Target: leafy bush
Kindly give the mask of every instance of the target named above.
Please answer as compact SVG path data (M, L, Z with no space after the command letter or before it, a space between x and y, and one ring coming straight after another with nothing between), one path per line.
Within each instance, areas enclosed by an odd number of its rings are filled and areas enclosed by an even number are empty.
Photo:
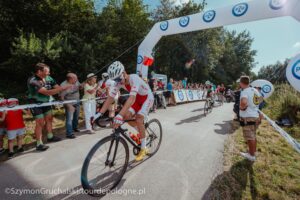
M267 106L264 111L268 115L273 119L276 120L284 118L288 118L289 119L293 122L294 126L291 128L287 128L290 134L297 138L300 138L300 93L290 86L291 85L285 84L280 84L282 85L277 85L273 94L268 100L267 98Z

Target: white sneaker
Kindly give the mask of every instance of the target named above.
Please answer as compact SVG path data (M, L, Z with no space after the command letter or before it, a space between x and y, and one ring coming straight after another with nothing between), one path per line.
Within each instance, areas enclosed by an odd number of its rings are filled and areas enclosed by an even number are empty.
M252 156L248 153L240 152L240 155L249 160L250 161L254 162L256 159L256 157L254 156Z

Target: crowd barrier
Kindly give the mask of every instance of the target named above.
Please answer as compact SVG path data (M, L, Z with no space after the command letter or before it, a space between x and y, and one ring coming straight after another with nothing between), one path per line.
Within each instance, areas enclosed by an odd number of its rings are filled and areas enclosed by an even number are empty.
M187 102L202 100L206 98L206 92L202 90L193 90L185 89L181 89L179 90L173 90L173 95L174 93L176 103L180 103ZM15 110L23 110L38 107L52 106L56 106L73 103L71 104L80 103L86 101L88 101L88 99L80 99L82 100L77 100L59 101L55 101L44 103L36 104L32 104L20 105L12 107L0 107L0 112L4 111ZM160 93L167 92L167 90L163 91L160 91L154 92L159 94ZM103 98L99 97L100 98L95 98L95 100L103 100L107 98ZM125 95L120 95L123 96L128 96L128 94L123 94Z
M262 111L258 110L269 123L287 142L299 153L300 153L300 143L299 143L284 130L280 127L271 119L264 113Z
M175 99L176 103L180 103L187 102L197 101L206 99L207 92L203 90L195 90L185 89L181 89L179 90L173 90L173 92Z

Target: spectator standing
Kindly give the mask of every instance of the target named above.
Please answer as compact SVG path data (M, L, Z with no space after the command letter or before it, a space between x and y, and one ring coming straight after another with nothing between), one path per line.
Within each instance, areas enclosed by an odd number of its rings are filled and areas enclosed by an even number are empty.
M240 85L238 85L236 91L234 91L234 96L235 102L233 108L234 113L235 113L237 118L235 120L239 121L240 119L240 114L239 116L240 111L239 106L240 108L240 98L241 90ZM237 83L240 84L240 79L239 80L238 78Z
M151 78L148 84L149 84L149 86L152 92L154 91L155 78Z
M3 140L6 132L5 121L5 112L0 112L0 155L4 153L5 151L5 149L3 147ZM7 100L5 99L1 99L0 102L0 107L4 107L7 106Z
M226 88L225 87L223 83L222 83L219 89L219 92L224 95L225 95Z
M260 94L256 89L249 86L250 80L248 76L242 76L240 79L240 85L242 89L240 99L240 123L242 127L244 138L247 142L248 146L248 152L246 153L241 152L241 155L247 159L251 161L255 161L256 159L255 155L256 151L256 132L257 128L261 121L262 116L258 113L258 110L257 110L262 98Z
M183 89L187 89L187 77L185 77L182 81L182 87Z
M85 118L85 122L86 128L90 133L94 133L92 126L93 117L95 116L96 112L96 102L95 97L96 99L96 94L98 87L97 81L97 77L95 74L91 73L87 75L87 80L85 84L84 85L84 94L83 99L87 101L84 101L83 104Z
M23 144L23 136L25 132L25 126L23 118L23 111L21 110L11 110L5 112L5 123L7 132L8 142L8 150L9 148L8 158L12 158L15 154L14 149L14 141L17 137L17 142L18 148L17 152L20 153L24 152L24 150L22 146ZM19 103L17 99L12 98L7 100L7 105L11 107L17 106Z
M170 78L170 80L168 84L167 85L167 89L166 96L168 99L168 105L175 105L175 101L173 93L173 84L174 82L172 78Z
M66 127L66 137L70 139L72 139L76 138L76 137L73 132L79 132L78 125L79 116L80 110L80 104L79 99L80 101L80 95L79 91L81 86L79 82L76 74L72 73L68 73L66 76L66 80L61 83L61 87L70 86L70 88L60 93L61 100L77 100L78 102L76 103L64 104L66 119L65 125Z
M43 63L38 63L35 67L35 75L28 80L28 98L30 103L38 104L45 103L49 102L52 96L61 92L69 88L69 86L62 87L58 85L54 79L50 75L50 67ZM44 106L42 107L36 107L30 109L33 116L35 120L35 132L37 143L36 150L41 151L46 151L49 147L43 144L42 137L42 132L44 127L46 128L47 136L47 142L56 142L61 140L61 139L53 135L52 126L53 117L52 116L52 106Z
M157 89L160 90L164 90L164 84L162 80L162 78L159 78L157 82Z

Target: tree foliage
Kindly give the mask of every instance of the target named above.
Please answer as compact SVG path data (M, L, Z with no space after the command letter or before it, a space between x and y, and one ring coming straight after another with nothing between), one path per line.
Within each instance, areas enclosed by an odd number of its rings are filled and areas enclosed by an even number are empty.
M221 27L220 28L210 29L177 35L169 36L161 40L156 47L155 54L156 59L154 68L158 71L166 73L177 79L181 78L184 76L190 77L190 81L200 81L209 80L218 83L222 82L226 84L230 84L236 80L242 73L250 74L251 70L254 66L254 56L256 55L256 51L252 50L251 47L253 40L248 32L243 32L238 34L235 32L230 32ZM204 9L205 5L204 1L200 4L196 4L191 1L182 7L175 7L167 0L161 0L161 5L154 12L153 17L156 22L168 19L200 12ZM190 69L185 68L185 64L194 58L196 60Z
M130 73L135 73L137 49L138 45L134 46L132 50L122 54L126 50L141 41L147 34L154 23L164 20L200 12L205 8L205 2L198 4L191 1L183 6L177 7L167 0L162 0L160 5L150 13L142 0L108 0L107 5L100 10L95 9L94 0L0 0L0 72L2 76L0 82L1 90L5 90L4 86L8 81L15 87L11 94L18 92L26 93L26 80L31 74L34 65L38 62L44 62L51 66L51 73L58 81L62 81L66 73L70 71L77 73L80 79L84 80L87 73L97 71L111 62L116 57L123 62ZM232 83L242 72L250 73L253 63L255 52L251 50L252 37L246 32L241 33L229 32L223 27L171 36L162 39L154 48L155 62L152 69L159 73L164 73L174 78L180 79L187 75L191 81L204 81L208 79L217 82ZM194 58L194 63L188 70L184 65Z
M283 62L277 61L277 63L271 65L263 66L258 73L258 78L268 80L273 83L286 83L287 81L285 73L286 68L289 62L289 59L287 59Z

